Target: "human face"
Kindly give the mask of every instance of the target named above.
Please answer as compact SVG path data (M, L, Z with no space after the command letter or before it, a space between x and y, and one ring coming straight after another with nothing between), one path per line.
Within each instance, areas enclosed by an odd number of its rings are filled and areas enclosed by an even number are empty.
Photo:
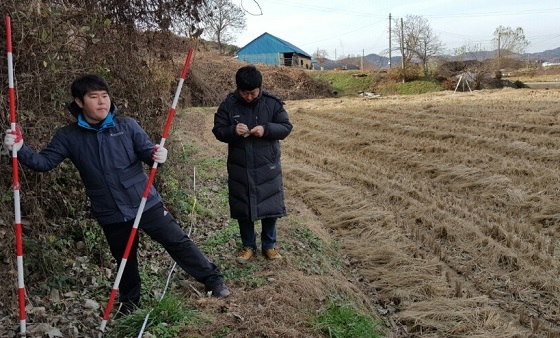
M248 103L252 102L255 98L257 98L260 92L260 88L256 88L252 90L239 90L239 93L242 98Z
M94 124L98 123L104 120L107 116L109 112L111 106L111 102L109 94L103 90L94 90L86 93L83 98L83 101L78 98L75 98L75 101L78 105L82 109L85 120L89 123Z

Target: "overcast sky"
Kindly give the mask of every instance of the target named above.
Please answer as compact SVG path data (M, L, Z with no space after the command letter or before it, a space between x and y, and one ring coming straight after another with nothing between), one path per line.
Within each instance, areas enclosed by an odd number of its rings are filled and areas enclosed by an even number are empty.
M420 1L416 0L287 0L231 0L245 10L247 27L232 44L242 47L263 33L267 32L291 43L312 55L318 49L327 51L329 58L339 58L345 55L387 54L388 43L389 13L394 18L404 18L408 15L419 15L427 19L430 26L444 44L447 52L464 45L479 46L481 50L494 50L493 33L499 25L510 27L514 30L518 27L523 28L526 38L531 42L526 52L539 52L560 47L560 0L469 0L465 1L433 0Z

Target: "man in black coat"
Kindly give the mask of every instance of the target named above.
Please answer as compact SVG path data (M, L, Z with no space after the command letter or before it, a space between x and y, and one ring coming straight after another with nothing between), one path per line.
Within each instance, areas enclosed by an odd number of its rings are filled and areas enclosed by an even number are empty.
M257 249L254 222L260 220L262 225L261 242L262 254L269 259L278 259L282 257L275 248L277 218L286 216L282 179L280 141L286 138L292 130L292 125L280 99L262 89L262 76L259 70L252 64L239 69L236 74L236 90L228 95L220 105L214 117L214 126L212 131L217 139L228 144L228 154L227 165L228 175L229 201L231 217L238 220L243 247L236 260L244 265L255 255Z

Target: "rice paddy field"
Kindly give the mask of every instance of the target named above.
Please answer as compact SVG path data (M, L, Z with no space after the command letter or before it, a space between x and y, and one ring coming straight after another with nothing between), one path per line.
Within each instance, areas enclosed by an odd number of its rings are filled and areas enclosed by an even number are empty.
M286 107L294 126L292 134L282 143L284 179L288 197L301 199L316 215L324 228L340 243L340 251L349 256L352 272L362 277L364 291L377 299L378 311L406 329L410 337L560 337L560 246L559 242L560 210L560 90L505 89L500 91L480 91L469 93L442 92L415 96L398 96L375 98L339 98L288 102Z
M266 328L297 327L300 333L282 331L285 337L309 336L305 323L292 320L294 308L285 304L303 304L311 310L327 296L335 283L345 290L354 290L357 300L365 299L372 316L380 318L386 327L386 337L560 337L560 233L560 90L505 89L467 93L441 92L419 95L370 98L354 97L286 101L286 108L294 125L293 131L282 143L282 163L289 216L279 221L279 246L285 261L268 272L275 276L278 294L267 292L271 299L280 299L274 307L275 316L266 319L253 310L255 298L252 293L261 289L241 291L242 285L234 284L234 300L253 324L268 320ZM312 232L326 242L335 241L342 270L329 275L314 274L303 278L297 266L310 257L289 249L295 227ZM215 140L211 130L214 108L187 114L185 121L190 141L199 143L206 156L225 157L226 145ZM325 252L315 252L307 267ZM316 293L323 295L309 298L300 295Z

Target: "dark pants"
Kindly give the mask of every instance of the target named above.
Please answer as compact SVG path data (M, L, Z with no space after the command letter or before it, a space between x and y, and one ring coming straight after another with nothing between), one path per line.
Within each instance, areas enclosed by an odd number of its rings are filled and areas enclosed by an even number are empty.
M261 248L264 252L264 250L271 249L275 247L277 233L276 228L277 218L266 218L261 220L262 227L261 238ZM240 219L238 220L242 242L244 247L252 247L255 251L257 250L255 229L254 222L246 219Z
M138 227L154 240L161 244L183 270L210 289L224 282L223 277L218 268L206 258L179 225L169 212L165 210L161 203L143 213ZM141 286L137 257L138 239L137 235L132 246L119 286L119 301L138 304L140 300ZM126 222L104 225L102 227L110 247L111 253L118 263L121 263L132 228L134 220Z

